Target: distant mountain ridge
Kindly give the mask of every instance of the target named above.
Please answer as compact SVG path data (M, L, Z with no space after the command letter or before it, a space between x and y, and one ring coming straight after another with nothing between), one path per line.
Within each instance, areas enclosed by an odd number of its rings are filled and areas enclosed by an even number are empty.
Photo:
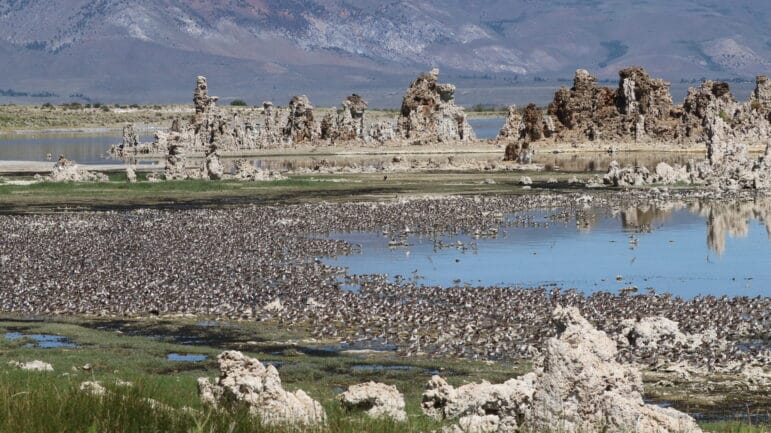
M771 11L766 0L713 1L709 0L647 0L632 3L620 0L470 0L375 1L369 0L0 0L0 87L31 93L81 94L106 100L119 99L128 102L167 102L188 100L192 77L198 74L208 75L214 92L226 97L281 98L292 93L318 93L318 99L336 101L342 91L369 90L390 102L416 72L436 66L452 77L496 76L494 82L468 82L469 86L501 86L513 80L531 80L535 77L570 77L576 68L586 68L602 77L613 77L622 66L643 65L654 75L672 79L702 77L750 77L771 70Z

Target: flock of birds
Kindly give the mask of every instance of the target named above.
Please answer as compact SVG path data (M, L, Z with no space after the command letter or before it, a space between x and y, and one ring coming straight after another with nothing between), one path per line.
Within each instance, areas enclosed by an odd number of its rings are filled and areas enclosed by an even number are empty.
M598 292L590 295L552 287L424 287L406 278L393 280L381 275L348 275L345 269L325 265L322 257L353 253L355 246L328 237L331 232L378 231L396 242L408 233L430 236L452 232L494 237L502 225L535 225L575 219L580 230L591 226L593 217L587 206L612 209L677 199L677 193L646 192L595 192L590 200L579 194L426 198L385 202L325 203L217 208L0 215L0 311L28 315L91 315L139 317L172 314L192 314L232 319L275 320L287 327L310 327L315 337L357 344L395 344L401 354L507 360L535 358L545 340L555 333L550 314L556 305L577 306L594 325L616 334L623 319L660 315L678 321L684 333L697 333L712 329L731 345L724 347L674 348L664 354L622 349L621 356L630 361L656 363L663 357L706 365L733 362L749 362L768 356L771 324L771 297L699 297L687 300L668 294ZM550 221L505 217L515 212L540 208L556 208ZM342 289L344 284L357 284L357 292Z

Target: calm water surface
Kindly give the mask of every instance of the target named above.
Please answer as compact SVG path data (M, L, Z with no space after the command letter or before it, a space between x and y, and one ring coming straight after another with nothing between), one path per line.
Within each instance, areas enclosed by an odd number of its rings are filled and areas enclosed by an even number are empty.
M496 138L506 119L503 117L492 117L488 118L472 118L468 120L469 123L473 129L478 139L491 139Z
M688 298L700 295L771 296L771 199L754 203L734 204L679 204L667 209L635 208L614 212L606 210L589 210L591 223L578 225L575 217L554 223L547 218L557 212L553 210L527 212L537 222L545 223L538 227L502 227L497 238L479 239L466 235L441 237L433 239L410 236L405 247L389 248L389 239L379 232L336 234L331 237L360 245L361 253L325 259L326 264L348 267L350 274L388 274L392 279L398 275L425 285L452 286L466 284L481 286L497 285L530 287L547 286L578 289L588 293L596 291L613 291L634 286L643 294L647 287Z
M83 164L123 164L123 161L111 159L106 155L111 145L119 144L122 139L119 132L114 135L74 133L38 134L22 134L0 135L0 160L33 161L47 161L47 156L50 152L54 163L59 155L65 155L67 158ZM139 141L153 141L151 136L141 136Z
M30 339L34 341L34 343L25 344L24 347L37 347L46 349L55 348L76 348L80 345L71 342L67 337L45 334L26 334L15 332L9 332L4 335L5 339L13 341L23 339Z
M53 162L62 154L68 158L83 164L123 164L123 161L111 159L107 154L110 146L120 143L121 138L118 132L111 134L63 133L51 134L0 134L0 160L33 161L46 161L49 152ZM654 168L658 162L665 161L671 164L686 164L688 160L704 155L663 154L636 152L622 152L611 155L603 153L578 155L574 154L554 154L546 152L537 152L533 162L544 165L547 170L606 172L610 161L615 160L624 165L639 164ZM293 157L273 157L253 158L260 167L275 170L289 170L301 168L312 168L322 163L340 167L353 166L377 166L391 161L392 156L364 156L349 155L343 156L326 155L315 157L311 156ZM495 138L505 118L489 118L469 119L480 139ZM464 154L458 158L463 159L488 161L502 159L502 151L498 154ZM414 155L408 159L431 159L442 162L446 156L428 155ZM152 136L146 135L139 137L141 142L149 142L153 140ZM137 163L157 162L149 159ZM227 161L233 159L223 158Z
M167 355L167 360L177 362L201 362L207 359L207 355L195 354L183 354L171 353Z

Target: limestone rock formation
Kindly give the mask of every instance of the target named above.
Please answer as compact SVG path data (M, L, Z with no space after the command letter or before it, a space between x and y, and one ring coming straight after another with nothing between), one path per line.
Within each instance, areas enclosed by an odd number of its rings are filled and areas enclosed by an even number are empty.
M522 116L515 105L508 106L508 112L507 117L503 126L500 130L497 136L497 141L518 140L522 137L524 126L522 122Z
M563 87L556 92L553 101L549 106L547 112L558 120L557 127L557 132L561 140L580 139L598 140L612 137L615 133L614 127L610 125L618 115L616 101L616 91L612 89L598 86L596 82L596 78L584 69L578 69L575 74L573 86L570 90Z
M51 182L106 182L110 179L104 174L91 172L81 167L74 161L72 161L64 157L64 155L60 155L49 176L45 177L45 180Z
M526 142L530 142L538 140L544 137L544 117L540 110L536 105L531 103L525 109L523 113L520 139L524 139Z
M126 172L127 182L130 183L136 183L137 181L137 177L135 169L133 166L127 166L126 168Z
M365 137L365 141L369 143L374 142L382 144L395 139L396 135L392 121L385 120L379 122L371 123L367 129Z
M209 95L206 77L197 77L193 98L195 113L188 122L182 122L178 119L174 120L169 130L156 132L154 143L140 143L130 151L134 153L160 153L167 152L170 143L174 142L183 147L185 153L207 153L211 145L215 143L220 151L246 150L269 147L281 147L292 143L292 139L303 137L304 119L313 114L309 111L305 113L302 101L298 99L293 107L298 117L291 122L287 110L273 107L272 103L265 102L262 111L250 108L223 108L216 105L217 97ZM112 150L113 154L120 155L121 145ZM315 125L310 121L310 130L315 132ZM261 126L257 121L261 113L263 120Z
M346 409L351 410L364 410L371 418L388 418L398 421L406 421L406 417L404 397L395 386L388 385L371 381L367 383L350 386L347 391L337 397Z
M284 133L284 128L288 122L288 110L274 106L272 102L267 101L263 103L263 120L262 127L257 130L255 141L258 143L258 147L280 147L288 144L288 140Z
M166 159L165 173L165 180L183 180L188 178L186 167L185 147L180 138L179 135L174 135L168 143L167 146L168 151Z
M730 92L729 84L722 82L716 82L707 80L698 87L688 89L688 93L684 101L682 108L682 121L679 127L679 133L681 137L694 140L705 140L704 133L705 123L709 114L713 117L720 116L727 119L736 103Z
M79 389L80 391L93 396L97 397L101 397L107 394L107 389L97 381L85 381L80 384Z
M291 393L283 389L278 372L272 365L265 367L259 360L248 357L237 351L225 351L217 357L221 375L213 383L207 378L198 378L199 394L203 404L217 408L227 408L236 405L245 405L253 415L258 416L264 425L286 424L312 426L325 423L326 417L324 410L320 404L312 399L301 390Z
M634 367L615 362L618 354L616 343L603 332L596 329L580 315L578 309L557 307L552 315L559 334L546 342L543 358L535 372L497 385L486 383L469 384L454 388L437 376L432 377L423 396L423 410L427 415L439 420L458 419L458 424L445 430L454 433L494 433L556 431L568 433L594 432L621 433L631 432L648 433L700 433L700 429L691 417L673 409L644 404L642 396L642 376Z
M501 384L491 384L487 382L466 384L455 389L439 376L433 376L427 385L422 400L422 407L425 414L437 420L458 419L458 425L450 431L467 432L514 432L523 427L523 423L528 418L535 384L535 373L530 373L519 379L512 379Z
M754 189L771 189L771 167L764 155L755 161L749 157L747 145L741 138L737 136L736 129L729 126L723 116L723 111L716 115L713 111L707 113L704 122L708 160L696 167L701 180L714 187L723 190ZM741 109L735 112L740 113Z
M642 67L631 67L623 69L619 72L620 81L617 102L619 109L622 114L632 115L639 114L655 119L660 119L668 117L672 108L672 99L669 89L671 84L661 79L652 79Z
M504 161L511 161L523 164L528 164L532 163L533 152L530 148L530 143L522 140L510 143L506 146L504 156Z
M731 98L722 99L713 99L704 107L703 129L702 136L706 143L707 158L701 161L693 160L686 166L673 166L663 163L658 164L654 174L643 166L622 167L615 161L611 162L609 169L603 180L606 185L617 186L640 186L650 184L669 184L680 183L703 184L725 191L744 189L771 190L771 166L767 154L754 160L750 158L747 145L737 134L737 130L731 127L724 118L724 111L716 111L716 107L731 103ZM711 91L694 93L693 101L695 105L688 110L700 110L698 101L711 98L723 98L729 94L724 92L724 87L711 84L703 87ZM766 154L770 151L767 144Z
M650 172L646 167L637 165L625 167L621 167L619 163L615 161L612 161L609 166L609 170L603 177L603 182L604 184L617 187L622 186L640 186L647 185L649 182Z
M735 102L727 83L706 81L696 88L690 88L682 106L673 105L668 83L664 80L651 78L642 67L631 67L619 71L619 86L614 89L598 86L594 77L585 70L576 71L573 87L558 89L547 113L557 118L555 140L562 142L592 140L631 142L670 142L678 144L695 144L707 141L705 121L709 118L720 116L728 126L728 135L736 141L746 144L764 143L771 135L767 78L761 75L757 79L756 88L750 100L744 104Z
M136 151L139 145L138 137L135 132L132 124L128 124L123 127L122 134L122 142L119 146L117 150L118 156L124 156L128 154Z
M609 166L609 170L603 177L603 183L607 185L618 187L631 186L640 186L656 184L661 185L669 185L681 183L688 184L693 182L692 175L686 166L677 165L672 166L664 162L658 163L653 172L649 171L646 167L640 165L621 167L617 161L612 161Z
M235 160L235 168L236 172L233 178L237 180L246 181L265 181L284 180L286 177L277 172L261 169L255 166L254 162L244 159Z
M533 150L530 144L544 137L551 136L555 131L554 123L550 115L541 111L535 104L529 104L521 114L514 105L509 107L506 122L499 132L497 138L498 141L509 142L505 150L504 161L513 161L525 164L532 163Z
M658 316L633 319L626 319L619 324L619 329L615 336L616 341L623 359L630 358L633 354L635 359L649 360L649 366L656 369L661 368L658 354L667 353L670 361L684 362L705 357L712 359L719 358L720 354L731 349L727 340L718 337L716 329L710 329L697 333L685 333L680 330L678 322ZM666 368L672 369L671 365Z
M687 169L687 166L673 166L665 162L661 162L657 164L653 173L654 174L653 183L671 185L669 184L689 183L690 179L690 175Z
M640 372L630 366L618 364L615 360L617 352L616 344L603 332L596 329L584 319L576 308L565 308L557 307L552 315L558 328L558 336L547 341L542 371L538 375L533 400L532 418L528 420L528 427L535 431L560 431L571 433L594 431L656 433L701 432L693 418L674 409L645 404L642 398L642 380Z
M431 142L462 141L474 140L475 136L463 109L454 103L455 85L438 83L439 69L434 69L429 72L422 74L414 81L410 85L405 94L397 124L397 131L399 136L407 140Z
M718 341L715 331L697 334L686 334L680 331L678 322L662 317L657 316L638 319L627 319L621 322L620 331L616 339L619 347L630 347L638 349L648 349L652 350L665 349L670 349L678 347L685 348L695 348Z
M756 77L756 86L751 97L751 101L757 101L756 108L762 108L758 106L758 104L767 110L771 109L771 80L769 80L767 76L760 75Z
M9 365L20 369L28 371L47 372L54 371L53 367L48 363L38 360L35 360L27 362L9 361Z
M344 141L365 140L365 115L368 104L362 97L355 93L343 100L341 108L337 110L336 115L328 113L322 121L320 138L327 140L338 141Z
M216 102L219 98L215 96L211 97L208 94L208 86L206 77L198 76L196 79L196 87L194 91L193 99L194 103L196 116L204 116L213 110L216 104ZM198 123L202 123L202 119L198 119Z
M286 125L283 130L283 134L290 139L292 144L298 144L311 141L319 135L316 133L313 112L313 108L308 97L304 95L295 96L290 100L288 117Z
M216 141L212 142L207 150L204 163L204 167L202 171L202 178L213 180L221 180L224 175L224 168L220 160L219 151L219 147L216 142Z

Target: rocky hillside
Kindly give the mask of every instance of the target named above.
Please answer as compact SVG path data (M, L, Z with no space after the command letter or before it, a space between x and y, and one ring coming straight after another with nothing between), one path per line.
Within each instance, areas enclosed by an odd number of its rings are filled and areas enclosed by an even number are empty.
M0 0L0 55L4 60L0 75L0 88L28 94L46 92L128 102L187 101L191 78L200 73L208 75L214 91L224 97L285 100L291 93L306 92L315 100L332 103L351 90L378 94L373 101L390 101L417 72L437 65L449 80L467 80L468 88L502 86L506 83L533 83L534 78L570 78L577 67L588 68L602 77L612 77L622 66L641 64L654 74L674 81L702 77L749 77L771 70L771 13L766 0L739 0L730 2L711 0L649 0L641 3L616 0L468 0L415 0L411 1L339 0Z

